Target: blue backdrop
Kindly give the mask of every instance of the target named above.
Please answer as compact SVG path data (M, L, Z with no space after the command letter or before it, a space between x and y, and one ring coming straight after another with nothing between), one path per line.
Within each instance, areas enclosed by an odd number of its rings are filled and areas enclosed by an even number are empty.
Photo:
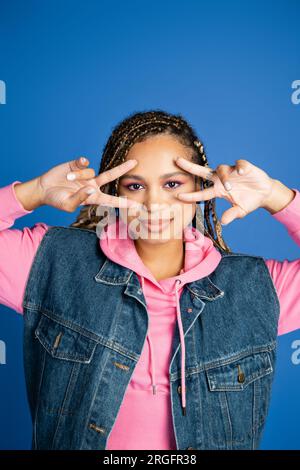
M210 167L214 167L221 163L234 164L236 159L245 158L288 186L299 188L299 140L300 96L292 87L299 86L300 72L300 0L201 1L183 0L70 1L66 0L0 0L0 152L1 156L0 187L18 179L25 182L55 165L85 155L90 159L92 167L98 172L102 149L114 125L131 112L157 108L183 114L195 128L204 142ZM23 374L22 329L22 316L1 305L0 310L0 339L6 348L6 360L0 367L0 449L29 449L31 440L31 424ZM261 449L300 449L299 420L300 415L299 384L300 365L292 362L292 342L300 339L300 330L279 337L278 363L269 415ZM264 210L260 209L224 228L223 236L233 250L280 260L299 258L299 249L289 237L285 228ZM43 206L16 222L15 227L20 228L40 222L56 225L70 225L77 213L70 214ZM218 200L218 215L230 206L223 200Z

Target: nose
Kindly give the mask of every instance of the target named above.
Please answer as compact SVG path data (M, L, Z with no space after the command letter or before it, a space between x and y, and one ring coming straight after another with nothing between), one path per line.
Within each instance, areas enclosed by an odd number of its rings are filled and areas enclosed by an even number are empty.
M149 188L143 195L143 201L141 201L143 206L143 213L144 217L164 218L168 219L173 214L172 207L172 203L170 199L169 195L162 191L160 191L156 188Z
M158 202L153 202L153 200L149 198L147 198L144 203L145 208L146 208L148 213L155 213L159 211L161 207L161 204Z
M170 205L163 202L158 203L147 200L148 201L144 203L145 211L148 217L168 219L171 215L172 211Z

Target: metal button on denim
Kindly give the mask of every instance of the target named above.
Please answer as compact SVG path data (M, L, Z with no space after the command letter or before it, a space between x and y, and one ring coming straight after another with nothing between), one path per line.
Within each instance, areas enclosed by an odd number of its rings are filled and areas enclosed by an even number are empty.
M245 375L242 371L240 366L238 364L238 381L239 383L243 383L245 380Z
M240 383L244 383L245 381L245 375L244 373L240 373L238 376L238 382Z

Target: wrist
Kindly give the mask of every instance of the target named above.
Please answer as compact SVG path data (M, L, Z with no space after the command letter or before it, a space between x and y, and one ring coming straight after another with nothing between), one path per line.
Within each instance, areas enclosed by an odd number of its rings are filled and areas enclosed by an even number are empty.
M44 204L43 199L44 195L39 181L39 176L27 182L22 183L18 183L14 185L14 191L16 196L18 200L25 210L31 211Z
M268 211L272 215L280 211L289 205L296 195L295 191L294 191L286 186L278 180L272 178L272 186L270 194L261 207Z

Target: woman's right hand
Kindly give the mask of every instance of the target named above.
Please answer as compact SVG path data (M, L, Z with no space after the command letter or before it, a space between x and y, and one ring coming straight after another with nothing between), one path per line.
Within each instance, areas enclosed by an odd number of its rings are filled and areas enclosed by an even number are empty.
M30 210L41 205L48 205L67 212L74 212L79 205L88 204L94 204L115 207L129 207L136 204L136 202L127 198L114 196L106 194L100 191L100 187L114 180L124 174L131 169L137 164L137 160L129 160L113 168L95 176L95 171L91 168L86 168L89 164L88 159L82 157L75 160L57 165L40 176L29 182L15 184L15 193L25 209ZM69 179L70 173L75 175L75 179Z

